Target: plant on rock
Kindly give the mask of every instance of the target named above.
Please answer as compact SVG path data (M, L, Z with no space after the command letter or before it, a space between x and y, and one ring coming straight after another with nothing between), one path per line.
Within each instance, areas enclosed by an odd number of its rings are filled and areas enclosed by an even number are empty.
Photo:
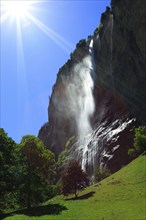
M141 126L135 129L134 146L137 152L142 153L146 150L146 126Z
M134 144L133 148L129 148L128 153L128 155L132 157L133 158L135 158L140 154L146 151L146 126L140 126L136 128L135 127L134 143Z

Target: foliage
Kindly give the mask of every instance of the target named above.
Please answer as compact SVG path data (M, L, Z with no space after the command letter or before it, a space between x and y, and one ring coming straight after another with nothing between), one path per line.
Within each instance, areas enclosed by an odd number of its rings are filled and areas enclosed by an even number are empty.
M0 129L0 207L5 208L3 207L8 206L8 202L7 198L11 193L11 200L12 198L12 193L15 188L15 176L14 169L15 163L14 165L15 158L13 153L15 146L16 148L16 143L10 138L8 137L6 132L1 128Z
M136 156L136 152L135 149L131 148L129 148L128 153L128 155L132 157L133 158L137 157Z
M18 175L19 195L19 203L24 206L28 206L26 207L29 208L32 206L30 205L35 205L45 200L49 195L49 183L51 179L52 181L55 174L55 157L53 153L47 149L45 147L41 141L37 138L35 136L27 135L22 138L20 145L17 150L18 156L18 164L17 171Z
M82 190L88 185L89 185L89 180L86 173L82 170L78 162L74 160L73 160L71 161L70 161L67 167L63 173L61 178L62 184L62 186L61 191L64 196L66 196L73 193L75 194L75 197L77 197L77 191Z
M64 163L65 164L66 163L68 159L67 158L67 154L66 150L65 150L61 152L58 158L58 159L57 163L58 167L62 167Z
M117 220L140 220L145 219L145 200L146 202L145 193L145 179L146 171L145 166L146 156L140 156L134 160L129 164L117 172L113 174L99 183L88 187L83 191L79 192L78 199L74 201L74 197L73 199L71 194L65 201L61 196L57 196L46 202L41 206L36 208L30 212L24 211L17 212L12 214L7 214L7 217L2 219L9 220L28 220L32 219L41 220L67 220L71 219L80 220L85 219L96 220L110 220L108 219ZM60 205L58 204L65 206L66 210L64 209L60 212L55 213L55 206ZM95 192L92 196L91 192ZM90 198L87 196L91 194Z
M25 207L29 208L33 205L37 205L42 202L50 198L55 195L56 191L56 187L51 185L53 182L55 175L55 169L56 167L54 154L46 148L40 140L34 136L28 135L24 136L20 144L16 144L12 139L8 137L4 130L0 127L0 207L2 211L6 208L16 208Z
M102 168L98 167L97 167L94 172L94 181L95 183L99 182L107 177L111 175L111 173L109 169L105 167Z
M63 171L69 160L68 153L68 151L72 146L75 140L75 136L71 136L66 143L65 148L65 150L61 152L58 158L57 165L57 181L59 180Z
M60 195L61 193L61 184L62 186L61 181L61 177L55 184L53 188L54 196L56 195Z
M61 174L63 171L68 161L68 158L67 151L65 150L61 152L58 158L57 165L57 178L56 176L58 182L59 178L60 180Z
M141 126L135 129L134 146L137 152L141 153L145 151L146 149L146 126Z
M100 22L98 26L95 30L94 32L94 36L98 36L97 35L100 31L100 30L102 27L103 26L101 22Z
M85 47L86 45L86 39L83 39L79 41L79 44L78 42L76 46L77 48L80 47Z
M66 143L65 148L65 149L69 149L69 146L70 148L73 143L74 143L75 139L75 136L71 136Z

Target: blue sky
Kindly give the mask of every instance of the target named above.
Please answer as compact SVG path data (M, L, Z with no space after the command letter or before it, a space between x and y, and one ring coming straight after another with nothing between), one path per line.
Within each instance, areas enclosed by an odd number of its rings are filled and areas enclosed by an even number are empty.
M8 135L13 138L16 142L20 142L22 136L28 134L32 134L37 136L40 128L48 119L48 114L47 110L49 101L49 96L51 95L52 87L56 80L56 76L60 67L69 59L70 53L74 50L76 45L80 39L87 38L88 35L92 35L100 20L101 13L105 11L106 6L110 6L110 0L82 1L49 1L39 0L38 4L33 4L28 10L27 16L20 17L15 18L11 15L4 17L6 12L1 9L0 38L0 81L0 127L4 128Z

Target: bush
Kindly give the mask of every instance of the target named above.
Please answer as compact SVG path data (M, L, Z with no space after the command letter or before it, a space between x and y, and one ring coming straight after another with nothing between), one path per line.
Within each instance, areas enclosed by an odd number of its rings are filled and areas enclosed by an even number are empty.
M133 158L137 157L136 156L136 152L135 149L131 148L128 150L128 155L132 157Z
M83 39L78 42L80 43L77 43L76 47L82 47L86 46L86 39Z
M138 153L143 153L146 149L146 126L141 126L135 129L134 146L135 148Z

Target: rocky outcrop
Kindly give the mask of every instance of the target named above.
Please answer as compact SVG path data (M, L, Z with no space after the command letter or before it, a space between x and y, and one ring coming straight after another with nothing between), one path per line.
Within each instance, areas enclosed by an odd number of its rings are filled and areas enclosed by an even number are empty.
M114 172L130 161L127 151L133 144L134 127L139 124L146 124L146 64L145 60L146 56L145 46L146 40L145 32L146 20L146 11L145 13L146 3L144 0L112 0L111 5L111 11L108 7L101 17L101 23L95 31L93 36L89 37L87 41L83 40L78 43L76 49L71 55L70 59L59 71L56 82L53 88L48 110L49 124L42 127L39 133L40 139L52 150L58 155L65 149L66 142L70 137L78 135L77 120L74 113L75 104L71 105L72 97L68 98L69 88L70 82L76 83L73 76L73 72L79 69L74 67L78 64L85 65L84 58L90 55L92 60L92 76L94 83L94 88L93 93L95 104L95 109L94 113L90 118L90 123L93 130L93 139L87 148L85 161L87 170L92 176L95 166L108 166ZM75 87L77 91L71 95L76 96L78 95L83 84L79 84L80 86ZM81 158L80 154L82 153L81 150L76 152L76 159ZM90 47L91 39L93 39L93 53L91 54ZM89 162L89 155L92 155L93 164ZM73 146L73 151L76 151ZM81 80L79 76L79 81Z

